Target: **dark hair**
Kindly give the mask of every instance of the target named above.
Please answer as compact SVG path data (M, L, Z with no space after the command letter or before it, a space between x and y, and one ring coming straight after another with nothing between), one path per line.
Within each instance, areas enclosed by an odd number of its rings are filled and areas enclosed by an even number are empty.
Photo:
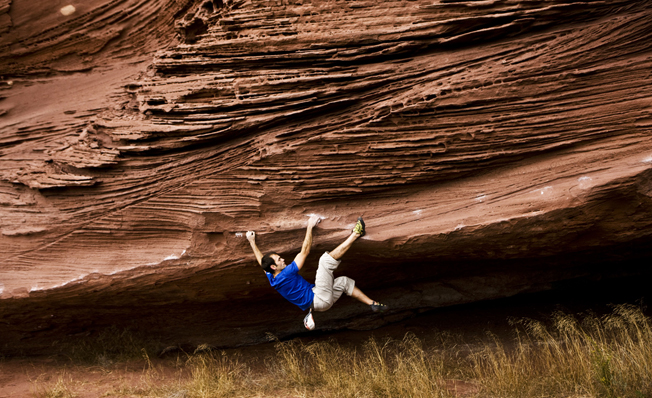
M274 270L270 268L272 265L276 265L275 259L270 256L277 253L268 253L263 256L261 260L261 266L263 270L270 273L274 273Z

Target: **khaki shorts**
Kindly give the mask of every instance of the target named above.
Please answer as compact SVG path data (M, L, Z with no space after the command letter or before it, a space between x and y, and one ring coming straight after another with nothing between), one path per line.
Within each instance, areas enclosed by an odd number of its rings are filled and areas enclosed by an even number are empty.
M315 287L312 289L314 293L313 310L322 312L328 310L341 296L343 292L349 296L353 293L355 285L355 281L350 278L343 276L334 279L333 271L338 267L341 262L332 258L327 251L320 258L315 280Z

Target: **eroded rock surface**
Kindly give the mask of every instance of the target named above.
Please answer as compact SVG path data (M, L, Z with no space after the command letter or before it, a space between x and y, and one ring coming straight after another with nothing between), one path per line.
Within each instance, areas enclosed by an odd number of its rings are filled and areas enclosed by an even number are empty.
M282 338L302 330L301 312L276 295L257 266L242 233L255 229L261 249L278 251L289 259L300 249L308 214L323 216L305 275L313 279L318 256L343 240L359 214L365 215L369 232L346 256L340 271L358 280L360 288L390 303L394 311L383 317L369 316L366 309L346 298L316 320L322 328L369 328L431 308L543 290L574 278L598 278L646 272L652 232L652 2L450 1L93 1L64 12L59 4L35 9L22 0L0 2L1 92L0 213L2 254L0 260L1 328L7 351L44 349L50 340L115 324L156 332L162 340L227 346L263 341L268 331Z

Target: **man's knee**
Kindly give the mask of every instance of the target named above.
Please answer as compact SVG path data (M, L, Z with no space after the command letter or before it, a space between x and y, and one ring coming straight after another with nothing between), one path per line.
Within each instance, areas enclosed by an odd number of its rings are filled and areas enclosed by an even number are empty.
M349 277L343 276L339 276L341 277L336 278L334 282L334 290L338 290L344 292L346 295L351 296L355 287L355 281Z
M325 267L330 270L334 270L338 267L341 262L340 260L336 260L328 253L330 252L325 252L320 258L319 262L319 266L321 267Z

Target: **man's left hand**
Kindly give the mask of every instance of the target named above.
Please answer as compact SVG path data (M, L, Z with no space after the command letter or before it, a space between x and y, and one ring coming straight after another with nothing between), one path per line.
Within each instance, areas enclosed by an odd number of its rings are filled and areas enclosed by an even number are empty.
M255 240L255 232L253 231L248 231L247 230L246 237L250 242Z

